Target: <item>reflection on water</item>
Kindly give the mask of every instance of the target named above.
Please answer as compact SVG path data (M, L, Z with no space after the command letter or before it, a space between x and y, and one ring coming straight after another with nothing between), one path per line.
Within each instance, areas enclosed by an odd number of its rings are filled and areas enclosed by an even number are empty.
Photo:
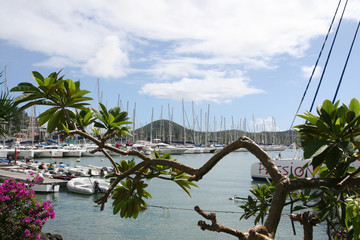
M253 183L250 174L250 165L257 160L248 152L235 152L226 157L207 175L198 184L199 188L191 190L191 198L174 183L155 179L149 182L148 190L153 198L147 201L149 208L141 213L137 219L121 219L119 215L113 215L111 205L113 200L109 199L104 211L100 211L100 207L93 201L102 195L83 195L69 192L64 188L60 188L60 193L48 194L37 194L38 199L52 201L56 214L56 218L48 221L43 230L47 232L61 234L65 240L134 239L166 240L171 239L235 239L227 234L203 231L197 226L197 222L204 219L193 210L194 206L198 205L203 209L209 211L217 211L217 218L220 223L229 227L241 230L245 230L253 225L253 220L239 221L241 214L238 201L229 200L229 197L236 196L246 197L249 193L249 189ZM200 167L213 155L209 154L199 154L197 155L187 155L175 156L179 161L194 167ZM108 160L102 161L103 158L87 157L78 162L74 159L64 158L60 160L72 166L79 165L111 166ZM291 223L287 216L283 216L277 235L277 239L299 239L300 236L292 236ZM324 234L324 228L315 228L315 239L321 239L324 237L316 237ZM302 229L300 225L296 225L297 231L301 235ZM118 157L118 159L132 159L129 157ZM52 162L52 159L45 159L40 161Z

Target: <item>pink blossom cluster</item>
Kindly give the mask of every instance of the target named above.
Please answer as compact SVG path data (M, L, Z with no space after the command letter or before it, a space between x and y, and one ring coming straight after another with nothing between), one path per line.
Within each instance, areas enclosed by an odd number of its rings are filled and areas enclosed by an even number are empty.
M2 223L0 226L0 239L17 239L21 238L32 239L40 239L40 231L49 218L54 219L55 217L55 213L50 201L39 202L35 197L35 193L31 188L35 183L39 181L39 178L34 178L28 185L21 181L10 179L5 180L0 186L0 222Z

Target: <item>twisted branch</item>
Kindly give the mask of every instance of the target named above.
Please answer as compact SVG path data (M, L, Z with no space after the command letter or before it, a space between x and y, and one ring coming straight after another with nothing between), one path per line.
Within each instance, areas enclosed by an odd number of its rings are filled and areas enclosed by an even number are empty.
M217 222L215 213L211 213L207 214L198 206L194 206L194 210L206 219L211 221L211 224L207 224L206 222L202 220L198 221L198 225L202 230L206 230L218 232L223 232L232 235L236 237L240 240L270 240L273 239L269 237L269 234L265 226L259 225L260 226L255 226L251 228L246 232L242 232L222 225Z

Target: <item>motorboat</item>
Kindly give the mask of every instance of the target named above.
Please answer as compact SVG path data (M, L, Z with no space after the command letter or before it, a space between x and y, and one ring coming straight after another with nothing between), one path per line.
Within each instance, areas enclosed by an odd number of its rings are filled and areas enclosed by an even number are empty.
M184 153L185 154L196 154L203 153L203 150L199 147L197 147L193 145L186 145L185 148L186 149Z
M101 179L89 178L74 178L67 182L67 187L68 191L76 193L90 195L96 193L102 192L106 192L109 188L110 184Z
M152 145L152 148L158 152L158 153L162 155L168 153L171 155L179 155L183 154L186 150L186 148L176 147L175 146L160 142Z
M132 145L132 149L136 150L146 155L150 155L154 152L154 148L153 150L149 145L143 143L137 142Z
M202 153L214 153L216 149L217 148L210 146L211 147L204 146L206 147L201 147L202 149Z
M93 166L81 166L77 165L74 167L69 167L68 170L71 175L83 177L92 176L99 176L101 172L102 171L98 168Z

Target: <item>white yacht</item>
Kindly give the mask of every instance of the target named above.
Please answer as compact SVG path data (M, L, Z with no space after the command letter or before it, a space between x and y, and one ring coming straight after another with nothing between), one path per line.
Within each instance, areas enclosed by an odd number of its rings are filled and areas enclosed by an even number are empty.
M86 150L78 145L70 144L62 147L63 151L63 157L81 157L83 152Z
M34 157L37 158L62 158L63 156L63 149L59 148L61 147L57 145L39 145L36 150L35 148L33 151L34 151Z
M178 147L161 142L159 139L154 139L154 143L150 146L160 154L163 155L163 154L168 153L171 155L179 155L183 154L186 150L186 148Z
M9 156L10 154L13 158L15 156L15 152L16 150L16 155L18 159L24 158L28 158L30 159L34 158L34 150L32 146L17 146L10 149L7 149L8 153Z

